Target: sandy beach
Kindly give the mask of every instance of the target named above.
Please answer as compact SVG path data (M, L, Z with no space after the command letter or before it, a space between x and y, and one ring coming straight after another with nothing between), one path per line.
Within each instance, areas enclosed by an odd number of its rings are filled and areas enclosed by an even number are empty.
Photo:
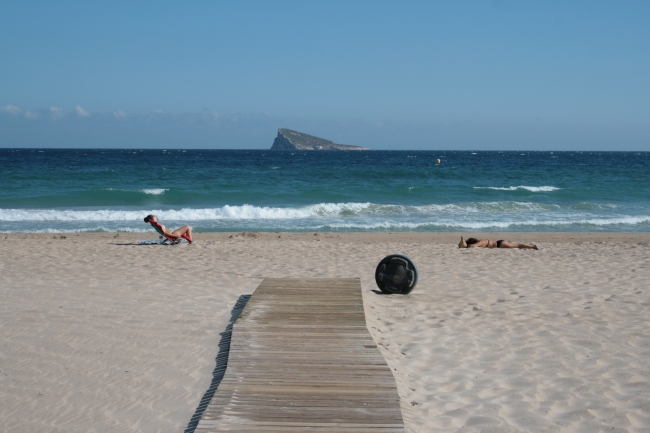
M264 277L361 277L368 328L394 373L407 432L650 432L650 314L650 233L466 233L462 234L538 244L541 250L457 249L460 233L196 233L196 245L162 246L138 245L138 241L158 239L153 233L31 234L0 235L0 432L184 432L210 385L221 336L231 322L233 309L252 293ZM421 276L414 292L407 296L386 296L378 292L373 278L376 265L385 255L405 253L417 264Z

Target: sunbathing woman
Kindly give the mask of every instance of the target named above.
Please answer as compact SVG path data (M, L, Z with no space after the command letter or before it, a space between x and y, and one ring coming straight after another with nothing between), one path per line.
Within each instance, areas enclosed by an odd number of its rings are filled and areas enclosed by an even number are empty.
M499 240L495 241L486 239L469 238L466 240L467 248L481 247L486 248L510 248L529 249L533 249L538 250L539 248L535 245L531 245L520 243L516 243L503 240Z
M193 242L192 237L192 231L191 226L187 225L184 226L172 231L167 228L163 225L158 222L156 215L149 215L144 218L144 223L154 223L158 225L166 235L175 239L183 238L187 240L190 244Z

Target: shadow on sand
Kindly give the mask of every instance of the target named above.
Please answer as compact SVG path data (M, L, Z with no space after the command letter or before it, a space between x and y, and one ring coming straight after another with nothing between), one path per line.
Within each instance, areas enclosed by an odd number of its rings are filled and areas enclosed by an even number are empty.
M221 338L218 345L219 351L216 358L216 366L212 373L213 377L212 381L208 389L204 394L199 404L183 433L192 433L194 432L203 413L210 402L220 383L224 376L227 366L233 325L246 305L252 295L241 295L231 311L231 317L228 325L224 331L220 334Z

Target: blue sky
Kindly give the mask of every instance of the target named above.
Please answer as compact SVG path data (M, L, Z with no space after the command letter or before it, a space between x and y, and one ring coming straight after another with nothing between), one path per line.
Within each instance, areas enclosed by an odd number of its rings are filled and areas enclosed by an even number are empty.
M408 2L388 1L220 1L167 2L3 1L0 25L0 147L269 148L280 126L295 129L342 143L385 149L650 150L650 2L621 1L525 2L491 1Z

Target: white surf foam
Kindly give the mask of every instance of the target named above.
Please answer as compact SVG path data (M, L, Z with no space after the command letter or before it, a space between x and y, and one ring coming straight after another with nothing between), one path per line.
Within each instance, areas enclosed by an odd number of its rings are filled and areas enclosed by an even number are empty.
M141 191L145 193L146 194L155 195L159 195L164 193L169 190L167 189L159 188L156 188L152 189L142 189Z
M550 230L592 231L597 230L634 230L650 223L650 216L621 216L610 218L594 218L519 220L498 221L492 220L477 221L466 218L462 220L447 218L424 220L383 219L360 217L346 219L340 218L307 219L293 220L284 219L278 220L218 220L197 222L194 226L206 231L310 231L314 230L327 231L472 231L501 230L505 231ZM27 232L36 233L120 232L150 232L150 227L139 220L126 221L80 222L43 222L27 226L23 223L5 223L0 228L1 233Z
M365 203L325 203L296 207L268 207L247 205L197 209L193 208L163 210L69 209L0 209L0 232L43 232L124 231L146 231L151 228L142 221L146 214L156 214L166 225L191 224L204 230L280 230L285 231L334 230L344 231L421 230L445 231L484 230L525 230L537 228L543 230L629 230L642 229L650 223L650 215L646 213L631 215L624 212L611 213L593 212L592 207L583 205L578 209L572 206L564 207L554 204L547 204L511 201L445 204L433 204L417 206Z
M187 221L228 220L301 219L335 217L352 217L363 216L367 217L390 216L398 217L402 216L429 217L488 212L499 213L558 210L558 205L508 201L456 204L435 204L416 206L364 203L322 203L298 207L263 207L250 205L232 206L228 205L218 208L185 208L177 210L115 210L111 209L89 210L27 209L0 209L0 222L54 221L58 222L125 221L138 221L148 214L155 214L162 220Z
M153 188L147 189L133 190L114 188L104 188L104 190L109 191L118 191L135 192L139 192L151 195L159 195L164 193L170 189L166 188Z
M315 230L366 230L370 231L381 230L411 230L415 231L428 229L449 231L458 230L519 229L530 227L562 227L573 226L577 228L588 229L592 227L601 227L626 225L631 226L650 223L650 216L644 217L637 217L628 216L615 218L602 218L567 220L560 221L556 220L502 221L486 221L482 222L472 221L448 221L440 220L436 221L410 222L383 221L377 222L354 222L354 221L321 225L313 228Z
M226 205L220 208L208 208L198 209L186 208L178 210L148 210L131 211L106 209L102 210L65 210L43 209L0 209L0 222L43 221L73 222L110 221L128 221L141 220L148 214L155 214L162 220L173 220L194 221L227 219L225 220L269 219L295 219L316 217L335 216L343 214L357 214L370 207L371 203L322 203L301 207L290 207L286 208L274 207L262 207L249 205L235 206Z
M481 187L475 186L474 189L486 189L508 191L522 190L527 190L533 192L550 192L562 189L551 186L538 186L540 187L532 186L522 186L500 187Z

